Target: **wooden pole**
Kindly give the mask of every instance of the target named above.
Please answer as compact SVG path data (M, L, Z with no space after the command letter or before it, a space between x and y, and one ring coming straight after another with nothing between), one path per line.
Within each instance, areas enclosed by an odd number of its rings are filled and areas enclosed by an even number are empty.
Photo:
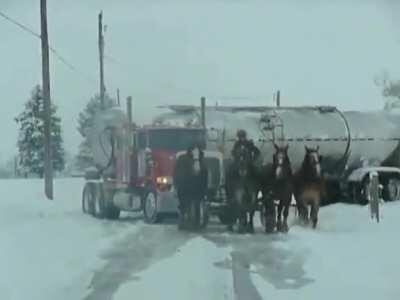
M41 36L42 58L42 84L44 104L44 149L45 147L44 156L44 166L45 188L45 194L48 199L53 200L53 168L52 164L51 141L51 123L50 125L51 116L50 84L49 57L48 33L47 26L47 5L46 0L40 0L41 22Z
M277 107L280 107L281 103L280 102L280 90L277 91L276 99L276 103Z
M127 114L130 128L132 125L132 97L130 96L128 97L127 98Z
M99 55L100 75L100 93L101 109L104 110L105 108L105 95L104 74L104 46L103 25L103 12L101 11L98 16L98 37Z

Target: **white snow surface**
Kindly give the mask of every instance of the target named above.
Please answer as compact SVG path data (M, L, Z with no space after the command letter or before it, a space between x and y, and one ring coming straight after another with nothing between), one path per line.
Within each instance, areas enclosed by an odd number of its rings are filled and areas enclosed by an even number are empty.
M81 299L86 292L89 285L93 271L101 267L103 262L99 254L126 233L138 228L121 224L97 220L81 213L80 200L84 181L80 179L61 179L55 181L55 200L51 201L45 199L43 195L43 180L0 180L0 191L2 195L0 203L0 286L2 300L26 299L35 300L58 299L62 300Z
M0 287L2 300L27 299L37 300L64 299L108 299L112 300L139 299L250 299L350 299L377 300L400 299L400 287L397 282L400 277L400 240L397 235L400 228L400 203L386 203L383 208L382 220L379 224L369 219L368 207L338 204L320 209L320 221L317 231L292 224L288 235L281 234L265 235L259 226L255 235L228 234L220 224L213 222L204 233L186 233L178 232L174 223L150 226L128 215L117 221L98 220L83 214L80 205L81 191L84 183L83 179L60 179L55 181L55 201L44 200L42 180L0 180L0 189L2 196L0 203Z

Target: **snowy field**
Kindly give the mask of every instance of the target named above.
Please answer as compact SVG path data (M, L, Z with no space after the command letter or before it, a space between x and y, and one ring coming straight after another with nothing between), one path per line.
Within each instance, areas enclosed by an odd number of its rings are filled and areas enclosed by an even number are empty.
M270 236L264 235L259 227L255 235L228 234L218 223L213 223L202 235L177 232L174 222L152 226L144 224L140 216L124 215L120 221L97 220L81 213L80 199L83 179L60 179L55 182L56 199L52 202L44 200L43 193L43 182L38 180L0 180L0 190L2 197L0 203L0 287L2 300L15 299L45 300L56 299L114 300L137 299L250 299L374 299L400 299L400 241L399 237L400 221L400 203L384 204L383 219L379 225L371 221L366 207L339 204L321 209L319 229L315 231L293 225L288 235L277 234Z

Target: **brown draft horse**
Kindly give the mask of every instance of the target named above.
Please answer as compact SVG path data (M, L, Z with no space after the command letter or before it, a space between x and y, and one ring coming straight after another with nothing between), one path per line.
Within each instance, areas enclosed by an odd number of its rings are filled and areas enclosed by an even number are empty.
M316 228L318 220L318 213L321 199L326 196L326 192L325 181L322 174L321 165L322 156L319 153L319 145L316 149L305 147L306 153L301 168L294 176L295 189L294 192L300 219L305 224L309 224L309 215L308 206L311 206L310 218L311 218L313 228Z
M287 222L293 189L293 175L290 160L288 154L289 145L282 147L280 147L274 143L275 151L273 155L273 163L269 170L267 178L270 184L270 189L273 193L264 199L266 210L266 218L265 229L267 233L273 232L276 226L277 231L282 232L288 232L289 228ZM276 217L274 200L279 200L277 217ZM282 211L283 213L283 222L282 219Z

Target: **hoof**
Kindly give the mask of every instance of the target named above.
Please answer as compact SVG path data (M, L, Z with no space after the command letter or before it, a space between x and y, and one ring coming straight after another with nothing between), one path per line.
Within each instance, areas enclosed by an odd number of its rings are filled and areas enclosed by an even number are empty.
M283 228L283 223L280 221L278 221L276 227L277 227L277 231L282 232Z
M317 222L313 222L312 227L314 229L316 229L317 225Z
M265 227L265 232L268 233L273 233L275 228L274 224L272 223L267 223Z
M238 233L242 234L246 232L246 228L244 226L240 225L238 229Z
M281 232L286 233L290 232L289 231L289 227L287 223L283 223L281 228Z
M253 234L255 231L253 226L249 226L247 229L247 232Z

